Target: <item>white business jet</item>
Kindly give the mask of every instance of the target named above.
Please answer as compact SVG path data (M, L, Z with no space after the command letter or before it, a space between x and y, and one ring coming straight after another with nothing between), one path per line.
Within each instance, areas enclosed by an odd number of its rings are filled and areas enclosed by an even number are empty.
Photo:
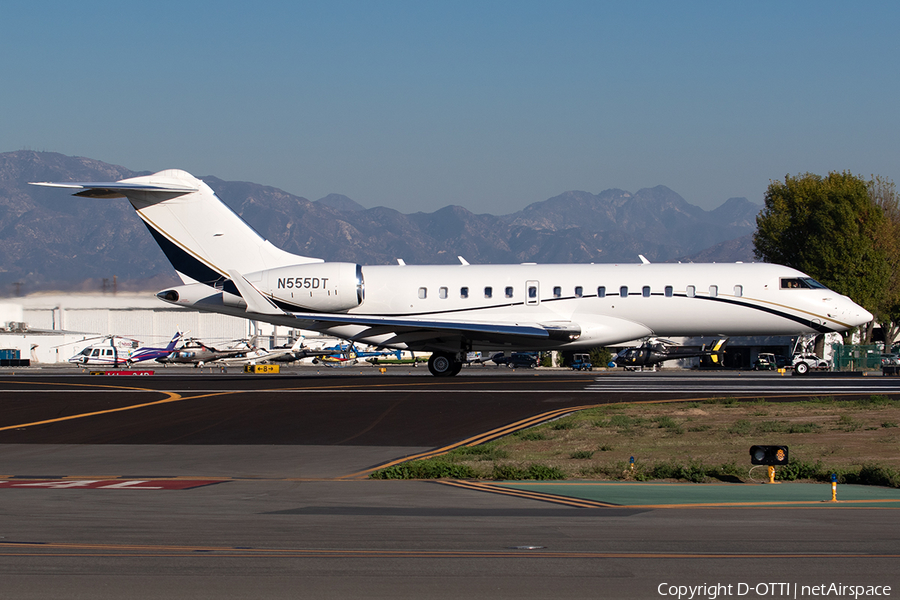
M696 336L789 335L850 330L874 318L859 305L794 269L770 264L648 264L566 264L472 265L461 259L461 265L413 265L365 266L294 255L273 246L220 201L208 185L182 170L167 170L151 175L104 183L43 183L39 185L76 190L75 196L128 199L185 284L158 292L157 297L174 305L253 319L293 328L311 330L378 347L432 353L428 367L435 376L457 375L469 351L579 350L649 337Z

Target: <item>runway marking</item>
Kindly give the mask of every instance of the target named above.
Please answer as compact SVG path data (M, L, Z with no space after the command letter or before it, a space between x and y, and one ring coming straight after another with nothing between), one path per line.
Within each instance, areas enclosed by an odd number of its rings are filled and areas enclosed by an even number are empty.
M397 459L360 471L337 478L340 479L364 479L372 472L406 462L434 457L449 453L454 449L465 446L475 446L511 433L557 417L581 410L603 406L602 404L596 404L573 407L567 407L532 416L496 429L488 431L455 443L421 453Z
M688 553L666 552L610 552L556 551L545 549L509 550L432 550L266 548L234 546L151 545L141 544L102 544L0 541L0 556L91 557L130 557L134 558L165 557L270 558L499 558L630 559L835 559L872 558L895 559L900 558L898 553L783 553L768 552L756 553Z
M551 494L506 488L491 483L457 480L436 480L436 482L445 485L478 491L511 496L581 508L621 508L620 505Z
M6 488L29 489L85 489L140 490L184 490L216 484L227 481L223 479L215 480L167 479L152 480L120 479L64 479L22 480L0 480L0 489Z
M231 391L222 391L214 393L203 394L195 396L185 397L177 393L153 390L158 393L165 394L169 397L162 400L115 408L72 415L28 423L0 427L0 432L5 431L61 422L86 418L100 415L133 410L187 400L193 400L220 395L224 395L236 393ZM138 388L123 388L126 389L139 389L143 392L149 390Z

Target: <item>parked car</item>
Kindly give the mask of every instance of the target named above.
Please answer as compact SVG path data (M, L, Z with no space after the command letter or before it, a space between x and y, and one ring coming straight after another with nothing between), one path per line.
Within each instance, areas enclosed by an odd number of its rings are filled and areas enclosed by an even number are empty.
M793 355L792 364L795 374L799 375L803 375L812 370L827 370L831 367L828 362L814 354L807 353Z
M892 353L881 354L881 367L888 366L900 365L900 355Z
M535 368L538 364L538 353L524 352L514 352L508 356L502 353L498 353L491 357L491 361L498 365L505 364L510 368Z

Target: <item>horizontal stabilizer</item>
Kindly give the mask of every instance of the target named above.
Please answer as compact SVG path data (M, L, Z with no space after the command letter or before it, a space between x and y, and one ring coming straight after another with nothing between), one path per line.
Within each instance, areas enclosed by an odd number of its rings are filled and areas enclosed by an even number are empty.
M185 194L199 191L196 187L174 183L158 184L140 183L106 182L61 183L43 182L30 182L30 185L77 190L81 190L74 194L75 196L101 198L111 198L126 197L128 193L141 192L175 194Z

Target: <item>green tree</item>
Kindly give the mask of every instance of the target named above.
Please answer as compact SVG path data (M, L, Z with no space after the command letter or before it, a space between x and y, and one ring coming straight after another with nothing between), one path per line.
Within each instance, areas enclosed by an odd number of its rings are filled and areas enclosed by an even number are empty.
M757 230L754 236L755 256L763 261L786 265L804 272L836 291L849 297L871 311L881 303L891 275L887 253L877 240L884 238L887 225L882 209L871 199L868 181L847 172L832 172L824 177L809 173L785 177L784 182L772 180L766 192L764 209L757 218ZM868 328L865 337L871 334Z
M876 243L886 254L890 269L888 282L880 301L873 312L885 335L886 350L890 350L891 344L900 332L900 196L897 191L894 182L881 176L873 176L868 188L871 201L881 209L886 221L880 236L876 239Z

